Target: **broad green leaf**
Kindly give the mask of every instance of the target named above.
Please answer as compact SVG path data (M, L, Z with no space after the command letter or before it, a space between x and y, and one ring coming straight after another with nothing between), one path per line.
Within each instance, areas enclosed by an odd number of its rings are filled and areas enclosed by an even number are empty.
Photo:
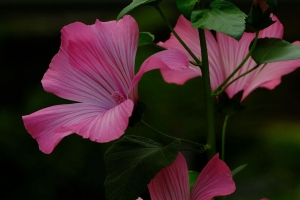
M180 145L180 140L174 140L169 144L165 146L150 139L137 136L125 136L113 144L111 148L108 149L104 156L105 164L106 162L106 172L107 174L105 182L106 196L106 200L120 200L137 199L140 193L146 189L147 185L161 169L172 164L178 153L178 149Z
M135 8L141 5L157 1L158 0L133 0L131 4L126 7L121 11L117 17L117 20L121 19L121 18Z
M232 176L236 175L238 173L244 169L247 165L248 164L244 164L238 167L233 170L232 171Z
M154 40L154 35L149 32L140 32L139 37L138 46L144 46L142 45L152 44Z
M189 180L190 190L192 190L197 179L199 175L199 172L191 171L190 170L188 174L189 176Z
M283 40L276 38L259 38L257 42L256 46L251 56L252 56L253 60L258 64L262 64L281 61L290 60L300 59L300 47L299 45L295 45Z
M221 0L214 0L210 5L209 9L193 11L191 17L191 21L194 28L199 28L213 30L223 33L232 37L238 40L242 37L245 29L245 22L246 14L242 12L242 11L233 4L227 1Z
M180 13L181 13L188 19L190 19L192 11L194 10L195 4L199 1L197 0L176 0L177 8L179 9Z

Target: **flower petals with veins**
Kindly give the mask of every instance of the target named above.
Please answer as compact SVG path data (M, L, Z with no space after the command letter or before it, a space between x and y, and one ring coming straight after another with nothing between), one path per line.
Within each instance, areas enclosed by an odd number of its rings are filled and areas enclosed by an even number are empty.
M188 57L180 51L173 49L169 50L165 50L154 54L144 61L141 66L138 72L135 76L132 82L133 86L137 84L137 83L141 78L144 73L155 69L160 69L162 74L166 82L171 83L175 83L180 84L181 81L174 80L171 76L164 76L166 72L171 71L175 73L177 72L175 71L183 71L188 69L189 63ZM182 78L185 79L185 77Z
M130 16L126 16L117 22L113 21L107 22L101 22L97 20L94 25L87 25L78 22L68 25L62 29L62 43L59 51L52 60L50 67L44 76L42 82L45 90L63 98L75 101L98 104L107 107L113 107L115 104L114 100L109 97L113 91L119 91L123 94L127 94L131 85L131 81L134 76L134 65L139 33L137 25L134 19Z
M169 166L161 170L151 181L148 185L149 192L152 200L164 200L162 199L171 200L189 200L190 198L189 184L188 175L188 170L187 165L185 159L180 152L177 157L173 163Z
M240 41L238 41L224 34L217 32L216 35L216 40L213 36L210 31L205 31L206 37L209 61L211 85L211 89L214 90L231 74L247 55L249 51L249 46L256 35L253 33L244 33ZM243 101L255 88L264 87L268 89L274 89L281 81L281 77L291 72L300 66L300 59L292 61L284 61L276 63L269 63L264 68L260 67L240 78L224 90L230 98L231 98L240 91L244 91L242 98ZM201 59L201 53L199 49L199 36L196 29L191 26L191 23L182 16L180 16L174 29L196 56ZM270 37L282 39L283 33L283 26L275 15L271 15L272 20L276 22L259 33L258 38ZM190 70L196 67L190 65L189 69L190 73L182 73L170 72L166 73L173 82L183 83L189 79L201 75L200 70ZM169 49L177 49L188 55L187 51L182 46L172 33L170 39L165 42L160 42L157 44ZM231 80L252 69L256 64L252 58L250 57L239 71L233 76ZM189 55L189 58L192 62L192 58ZM299 45L300 42L293 43Z
M80 103L52 106L23 117L24 124L27 130L38 142L40 150L46 153L51 153L54 148L60 141L64 137L75 132L85 138L88 138L94 141L103 142L107 142L115 139L119 137L123 134L128 124L128 120L131 115L133 108L133 103L130 99L129 99L112 109L108 110L99 106L90 104Z
M192 191L192 195L191 199L194 200L210 200L215 197L218 196L223 196L228 195L234 192L236 188L235 185L234 180L233 182L231 172L230 170L224 161L220 160L218 154L216 154L207 164L201 172L196 181L194 187Z

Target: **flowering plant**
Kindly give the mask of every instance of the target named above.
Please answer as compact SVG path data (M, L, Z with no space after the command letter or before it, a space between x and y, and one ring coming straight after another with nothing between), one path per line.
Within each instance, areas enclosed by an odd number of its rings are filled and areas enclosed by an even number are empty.
M161 9L159 0L133 0L133 2L122 10L115 21L103 22L97 20L92 26L77 22L67 25L62 29L61 47L52 60L49 67L42 80L44 89L62 98L77 102L76 103L49 107L23 117L25 128L38 143L40 150L46 153L51 153L57 144L65 137L74 133L99 143L115 141L104 155L107 176L104 185L106 189L106 199L137 199L148 188L151 199L187 199L208 200L218 196L228 195L234 192L236 187L232 177L246 166L242 165L231 171L225 162L225 140L226 125L230 116L242 109L241 103L254 89L261 87L273 90L281 81L281 77L300 67L300 42L289 43L283 40L283 26L274 13L277 5L276 0L254 1L248 16L228 0L214 0L207 6L205 0L177 0L176 4L181 14L174 28L170 24ZM164 82L182 85L191 79L201 77L206 120L207 139L205 142L182 137L176 137L161 132L144 121L143 117L146 106L138 96L138 84L144 73L156 69L160 70ZM127 13L143 5L153 6L171 31L171 37L163 42L154 43L154 37L151 33L139 31L136 21ZM199 154L206 153L209 161L200 174L189 171L184 156L179 152L184 150L193 151ZM137 48L144 45L153 45L161 50L147 58L136 73L134 68ZM161 136L159 141L140 135L124 135L128 126L135 126L136 123L141 123ZM221 147L216 146L215 111L221 112L225 117L221 139ZM245 32L246 25L250 27L253 32ZM194 147L186 149L182 142ZM218 158L217 149L220 149L221 159Z

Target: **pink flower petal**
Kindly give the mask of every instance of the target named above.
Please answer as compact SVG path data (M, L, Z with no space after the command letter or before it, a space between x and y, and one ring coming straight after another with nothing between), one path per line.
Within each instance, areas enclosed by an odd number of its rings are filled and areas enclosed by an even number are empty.
M192 200L210 200L214 197L219 196L229 195L235 191L235 184L232 178L231 172L227 165L223 161L218 158L219 154L216 154L208 163L204 168L197 179L193 189L192 192Z
M290 73L300 67L300 59L296 59L298 60L290 60L279 62L270 63L266 65L261 69L257 75L257 76L252 79L250 84L245 88L242 99L243 99L248 95L255 89L259 87L264 87L271 90L281 83L281 77L289 73ZM300 41L296 42L292 43L300 46Z
M101 22L97 20L95 24L91 25L87 25L77 22L64 27L62 30L62 43L59 51L55 56L52 61L49 69L44 76L42 82L45 90L63 98L80 102L92 103L102 105L106 107L113 107L115 104L114 98L111 98L111 94L116 91L127 97L131 85L131 81L134 75L134 64L139 32L135 20L129 16L124 16L120 21Z
M187 69L179 70L173 70L165 69L161 69L161 73L166 83L173 83L177 84L182 85L187 81L195 77L199 76L199 75L201 72L199 67L193 67L189 66Z
M249 46L251 42L255 36L254 33L244 33L240 41L236 41L236 40L226 35L221 33L217 33L217 40L221 54L220 60L221 66L211 66L214 68L218 68L222 67L225 74L222 81L218 80L218 84L213 84L219 86L236 68L243 60L249 52ZM253 72L238 80L232 84L225 90L228 95L230 99L238 92L244 89L245 85L249 84L249 78L251 81L251 77L257 75L258 71L255 73ZM254 67L256 64L253 59L249 58L240 70L236 74L232 79L235 78L245 72ZM217 88L212 88L213 90Z
M178 19L178 20L174 29L180 37L187 45L190 48L192 52L198 56L201 55L200 48L200 43L198 34L198 30L194 28L191 26L191 22L186 19L182 14ZM168 49L177 49L185 53L189 58L189 60L193 60L192 58L187 52L174 35L171 32L171 35L169 39L165 42L159 42L158 45Z
M239 42L230 37L221 33L217 33L217 41L221 52L222 52L220 60L223 67L225 71L225 77L228 77L241 62L245 58L249 51L249 46L253 39L254 39L255 35L254 33L244 33L244 34ZM242 90L247 90L248 85L252 84L256 78L261 72L259 68L241 78L236 81L232 84L225 90L230 99L237 93ZM263 30L259 34L259 38L266 37L271 37L282 38L283 32L283 27L279 20L274 16L271 18L276 21L274 24ZM233 79L247 71L253 68L256 64L251 57L243 66L236 74L232 79ZM244 93L243 99L250 93ZM223 81L226 79L224 77ZM278 83L278 81L273 81L276 82ZM267 78L267 76L264 77Z
M219 62L220 53L216 41L214 37L210 31L206 30L205 32L208 52L209 59L210 73L212 81L211 82L212 88L216 88L220 84L224 78L224 73L222 68L220 68L220 60ZM180 37L197 57L202 60L198 30L192 27L191 23L181 15L178 20L176 25L174 29ZM178 41L172 33L171 36L166 42L159 42L158 45L170 49L177 49L182 51L188 56L190 61L194 61L193 59L187 52L184 48ZM189 72L185 72L181 74L175 74L175 72L169 72L169 74L174 73L173 77L182 76L186 77L182 83L187 80L195 77L201 75L201 72L199 68L192 65L189 66Z
M239 42L228 36L221 33L216 33L217 41L213 36L210 31L205 31L206 36L209 60L211 84L212 90L215 90L234 70L242 61L245 58L249 51L249 46L256 34L252 33L245 33ZM244 90L244 94L243 99L254 89L258 87L264 87L271 89L280 83L280 79L282 75L289 73L296 68L297 63L295 60L294 62L286 63L290 66L283 72L278 71L277 75L274 74L271 79L262 72L267 69L257 69L236 81L227 88L226 92L230 98L240 91ZM180 16L174 29L196 56L201 60L201 52L198 31L190 25L192 24L182 16ZM178 84L182 84L186 81L201 74L201 71L197 67L190 65L189 69L181 72L161 70L164 77L168 82L175 82ZM283 34L283 27L277 17L271 14L271 18L276 21L274 24L259 32L259 38L267 37L282 38ZM193 60L192 58L178 41L172 33L170 39L165 42L160 42L157 44L169 49L176 49L180 50L189 56L189 60ZM253 68L257 64L250 58L232 79Z
M259 32L259 38L270 37L276 38L280 38L280 40L283 36L284 30L284 28L282 24L279 20L275 15L271 14L271 16L270 16L275 23L263 30Z
M179 73L188 69L189 63L188 57L180 51L172 49L174 50L165 50L154 54L144 61L138 72L135 76L132 82L132 86L135 86L145 72L155 69L160 69L163 76L166 82L180 84L186 80L188 78L185 76L179 77L177 78L172 75L168 74L169 70L172 73L176 71Z
M188 170L187 165L185 159L182 154L179 153L175 161L169 166L161 170L151 181L148 185L149 192L152 200L185 200L189 200L190 193L189 189Z
M54 106L43 109L29 115L23 116L24 125L27 130L38 142L40 150L46 153L51 153L56 145L66 136L75 132L76 133L84 138L88 138L93 141L102 142L107 142L119 138L124 132L127 127L129 119L132 113L133 107L133 103L131 100L127 100L111 109L104 108L100 106L84 103L80 103Z

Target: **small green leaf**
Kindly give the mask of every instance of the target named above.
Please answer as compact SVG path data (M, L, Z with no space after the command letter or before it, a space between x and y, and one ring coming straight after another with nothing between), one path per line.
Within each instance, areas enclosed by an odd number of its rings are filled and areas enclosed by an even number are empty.
M258 64L262 64L281 61L290 60L300 59L300 47L299 45L295 45L283 40L276 38L259 38L257 42L255 49L251 55L254 61Z
M247 165L248 164L244 164L238 167L233 170L232 171L232 176L236 175L238 173L244 169Z
M153 2L158 2L158 0L133 0L131 4L126 7L121 11L117 17L117 20L121 19L121 18L135 8L141 5Z
M199 1L197 0L176 0L177 8L179 9L180 13L181 13L188 19L190 19L191 14L195 6L195 4Z
M146 189L147 185L161 169L172 164L178 153L178 149L180 145L180 140L176 140L165 146L150 139L137 136L125 136L111 146L104 155L104 159L106 164L106 172L107 174L105 182L106 196L106 200L120 200L137 199L140 193Z
M200 28L205 29L214 30L218 32L221 32L234 38L238 41L242 36L245 29L245 22L246 14L244 13L238 8L233 4L227 1L221 0L214 0L210 5L209 9L193 11L191 17L191 21L194 28Z
M149 32L140 32L139 37L138 46L144 46L142 45L152 44L154 40L154 35Z
M197 179L199 175L199 172L189 171L188 176L189 174L189 180L190 190L192 190Z

